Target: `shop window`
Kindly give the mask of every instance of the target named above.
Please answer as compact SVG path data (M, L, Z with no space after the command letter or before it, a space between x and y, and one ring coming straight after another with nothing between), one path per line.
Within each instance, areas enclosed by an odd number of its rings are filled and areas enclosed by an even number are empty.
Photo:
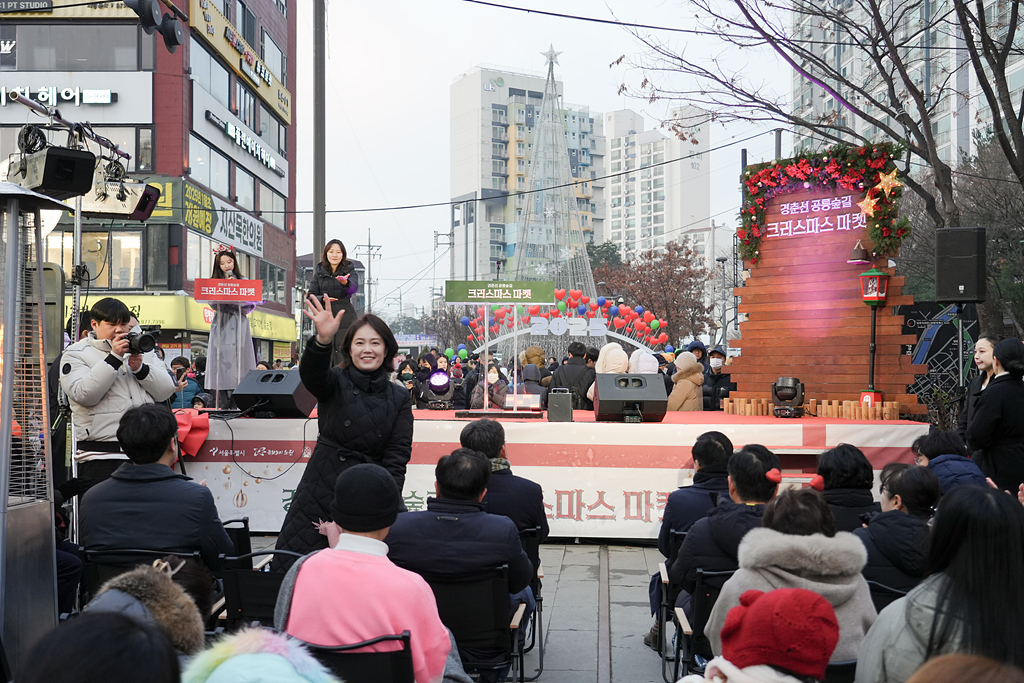
M265 29L261 31L262 45L262 59L270 70L281 84L286 87L285 73L286 74L284 54Z
M152 69L151 60L145 59L140 64L140 42L152 49L153 38L139 39L143 35L141 27L133 28L125 24L89 24L76 21L68 24L42 24L34 22L18 25L13 59L16 71L87 71L91 72L138 71L146 67ZM128 98L129 92L122 95Z
M194 136L190 136L190 176L213 191L225 197L229 197L229 163L228 158L215 151L207 144Z
M260 188L259 207L261 218L265 221L283 230L286 225L286 202L285 198L263 183L260 183Z
M237 83L236 99L237 111L237 115L244 125L253 130L258 130L256 119L257 100L251 91L243 85L240 79Z
M209 93L226 108L230 108L230 92L228 71L204 48L200 42L193 38L190 43L190 67L192 72L191 77L195 83L199 85Z

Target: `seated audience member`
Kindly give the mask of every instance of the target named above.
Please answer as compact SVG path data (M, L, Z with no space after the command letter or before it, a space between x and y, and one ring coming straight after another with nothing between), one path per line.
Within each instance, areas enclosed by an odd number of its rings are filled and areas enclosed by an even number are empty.
M181 681L187 683L342 683L330 671L314 658L310 652L297 641L274 631L258 628L246 628L236 633L225 636L192 660L182 674Z
M881 472L881 512L872 516L867 526L852 532L863 542L869 556L862 573L866 579L906 593L925 577L928 552L929 530L928 525L941 496L940 482L929 469L900 463L889 463ZM875 597L876 610L882 609L898 596L894 595L885 596L876 592Z
M1024 667L1024 642L1018 625L1024 621L1024 508L1014 498L999 490L972 486L958 486L942 497L935 516L929 552L929 576L906 596L895 601L883 610L863 641L859 650L856 683L903 683L928 659L940 654L965 653L985 656L1003 664Z
M82 499L80 515L81 532L80 543L88 550L145 549L179 553L201 552L202 560L209 569L218 570L222 563L218 555L234 553L233 545L219 518L213 496L208 488L170 469L179 456L178 427L175 417L167 406L162 404L148 404L128 410L121 418L117 433L118 442L131 461L123 465L106 481L91 488Z
M708 571L733 571L739 568L738 551L742 539L752 529L761 527L765 506L775 495L781 479L779 459L763 445L749 444L729 457L727 467L729 496L719 496L715 507L706 517L697 521L691 526L675 560L669 569L669 580L683 590L675 604L688 609L689 595L694 589L697 569ZM725 579L712 578L708 584L720 589Z
M484 408L484 391L486 386L488 393L488 408L502 410L505 406L505 398L510 392L508 383L505 379L500 366L495 362L491 362L487 367L485 372L473 389L471 397L471 409L480 409Z
M177 683L181 680L179 662L174 649L164 634L157 628L125 615L114 613L95 613L62 622L53 631L41 638L28 653L17 683L136 683L141 680L150 683Z
M669 495L664 512L658 540L658 548L666 558L666 567L671 567L678 550L674 554L670 546L671 532L687 532L696 521L705 517L715 506L719 497L729 496L727 462L733 451L732 442L721 432L707 432L698 437L692 448L694 471L691 485L681 487ZM659 573L651 578L650 601L652 614L656 612L660 603L662 586ZM657 620L645 637L643 642L653 649L659 649L659 634ZM674 603L676 595L674 591L670 598Z
M708 662L704 675L692 675L682 678L680 683L718 683L725 680L734 683L804 683L824 680L826 669L840 636L840 627L830 603L814 592L796 588L784 588L767 592L751 590L740 596L739 603L728 612L721 634L721 655Z
M595 370L587 361L588 350L581 342L571 342L568 347L568 357L563 359L562 364L550 369L553 373L549 388L568 388L572 396L573 410L593 410L593 404L591 399L587 398L589 387L594 383Z
M720 632L730 609L740 603L740 596L750 589L769 591L781 588L800 588L812 591L826 599L835 611L841 634L830 661L847 661L856 659L859 645L876 616L867 584L861 573L867 558L864 546L850 532L836 532L831 510L819 492L812 489L783 491L766 506L762 520L763 528L751 530L744 538L739 547L739 569L724 585L705 628L714 652L721 652Z
M523 365L522 372L523 381L518 387L518 392L522 394L530 394L540 396L542 409L547 409L547 399L548 389L542 385L542 373L540 368L532 364Z
M915 454L915 463L928 468L935 474L941 485L942 493L946 493L954 486L968 484L987 486L985 476L975 462L969 458L966 447L960 437L952 432L936 430L915 440L912 449Z
M483 502L488 513L502 515L511 519L520 531L540 527L540 541L547 539L549 527L543 502L543 492L540 485L530 480L513 474L508 455L504 429L500 422L489 419L481 419L466 424L460 435L461 446L482 454L490 460L491 474ZM539 558L531 558L536 566L539 562Z
M676 370L672 377L673 387L668 397L667 409L671 411L703 411L703 397L702 388L704 381L705 366L700 363L692 352L683 352L676 355L674 361Z
M213 398L209 393L201 392L192 399L191 407L195 409L204 409L213 407Z
M193 397L202 392L202 388L195 378L188 375L189 370L191 365L189 359L183 356L178 356L171 361L171 370L177 383L176 392L171 399L173 409L191 408ZM259 369L259 363L256 368Z
M441 679L450 649L449 634L439 617L433 593L421 576L393 565L387 556L388 546L383 542L398 515L401 503L401 493L392 475L377 464L360 464L343 471L336 481L329 535L332 546L301 558L290 568L281 587L275 612L275 627L303 641L326 646L348 645L377 637L410 631L413 665L417 683L430 683ZM387 651L399 648L393 642L369 647L367 651Z
M862 527L866 520L862 516L880 511L879 504L874 501L872 494L874 479L872 465L858 448L849 444L841 444L820 454L818 459L817 474L821 476L824 482L823 496L831 508L837 531L853 531Z
M966 654L949 654L932 658L919 668L907 683L962 683L967 680L976 683L1024 683L1024 671L1017 667L1002 664L988 657Z
M173 581L169 563L158 560L152 565L143 565L110 580L104 584L85 608L86 613L115 612L124 614L161 629L177 652L180 659L195 655L204 648L204 619L195 602L182 587Z
M596 374L615 374L629 372L629 358L618 342L610 342L601 348L593 369L595 374L586 394L588 401L593 401L596 388Z

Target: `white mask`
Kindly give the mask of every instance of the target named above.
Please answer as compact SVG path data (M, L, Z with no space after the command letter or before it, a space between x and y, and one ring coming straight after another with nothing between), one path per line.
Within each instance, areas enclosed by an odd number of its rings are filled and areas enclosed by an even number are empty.
M498 373L494 372L489 372L487 376L488 383L493 384L498 381Z
M709 362L711 368L717 369L723 367L724 360L720 358L716 357L712 357Z

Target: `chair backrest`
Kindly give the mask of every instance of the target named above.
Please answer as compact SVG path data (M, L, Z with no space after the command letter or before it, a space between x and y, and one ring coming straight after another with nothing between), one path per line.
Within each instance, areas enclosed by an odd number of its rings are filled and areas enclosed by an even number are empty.
M143 565L151 565L153 561L173 554L184 559L193 559L201 561L201 553L197 551L189 553L160 550L136 549L118 549L90 550L86 549L84 553L83 571L80 583L80 593L82 597L82 604L85 604L92 598L102 585L109 580Z
M877 612L881 612L888 605L898 599L907 595L907 591L896 589L874 581L868 580L867 582L873 603Z
M226 617L229 622L241 622L245 624L257 622L265 626L272 626L276 602L285 573L236 569L226 569L223 576ZM249 554L245 556L225 558L226 562L251 561L252 557L264 555L284 555L302 558L301 554L283 550L269 550Z
M252 551L249 521L249 517L241 517L243 518L224 521L223 525L234 546L236 557L246 558ZM240 560L238 565L228 563L225 568L253 569L252 557L247 557L249 558Z
M304 643L314 657L346 683L414 683L414 671L410 641L410 631L405 630L400 634L382 636L350 645L331 647ZM381 652L358 650L386 641L397 641L401 643L401 649Z
M434 592L440 618L453 635L460 648L502 650L508 658L511 654L511 633L509 615L508 565L479 575L457 579L424 577Z
M857 661L855 660L829 663L826 668L826 672L822 683L854 683L855 678Z
M669 555L667 565L669 568L675 560L688 532L671 529L669 533Z
M736 570L722 571L708 571L698 568L696 572L695 588L691 596L691 603L693 611L693 642L691 647L692 651L708 659L713 656L709 640L703 633L712 611L721 591L721 585L734 574Z
M535 567L540 565L539 552L541 528L539 527L524 529L519 532L520 540L523 549ZM530 585L534 594L535 598L540 595L541 583L535 572L531 580Z

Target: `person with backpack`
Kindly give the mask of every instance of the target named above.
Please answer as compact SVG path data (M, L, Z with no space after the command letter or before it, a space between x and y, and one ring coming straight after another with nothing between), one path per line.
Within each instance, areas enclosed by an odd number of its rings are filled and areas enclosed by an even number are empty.
M587 349L581 342L571 342L568 347L569 358L565 364L561 365L554 371L549 389L558 388L566 388L570 390L574 410L593 410L593 402L587 398L588 390L595 380L596 374L594 369L587 367L586 360Z

